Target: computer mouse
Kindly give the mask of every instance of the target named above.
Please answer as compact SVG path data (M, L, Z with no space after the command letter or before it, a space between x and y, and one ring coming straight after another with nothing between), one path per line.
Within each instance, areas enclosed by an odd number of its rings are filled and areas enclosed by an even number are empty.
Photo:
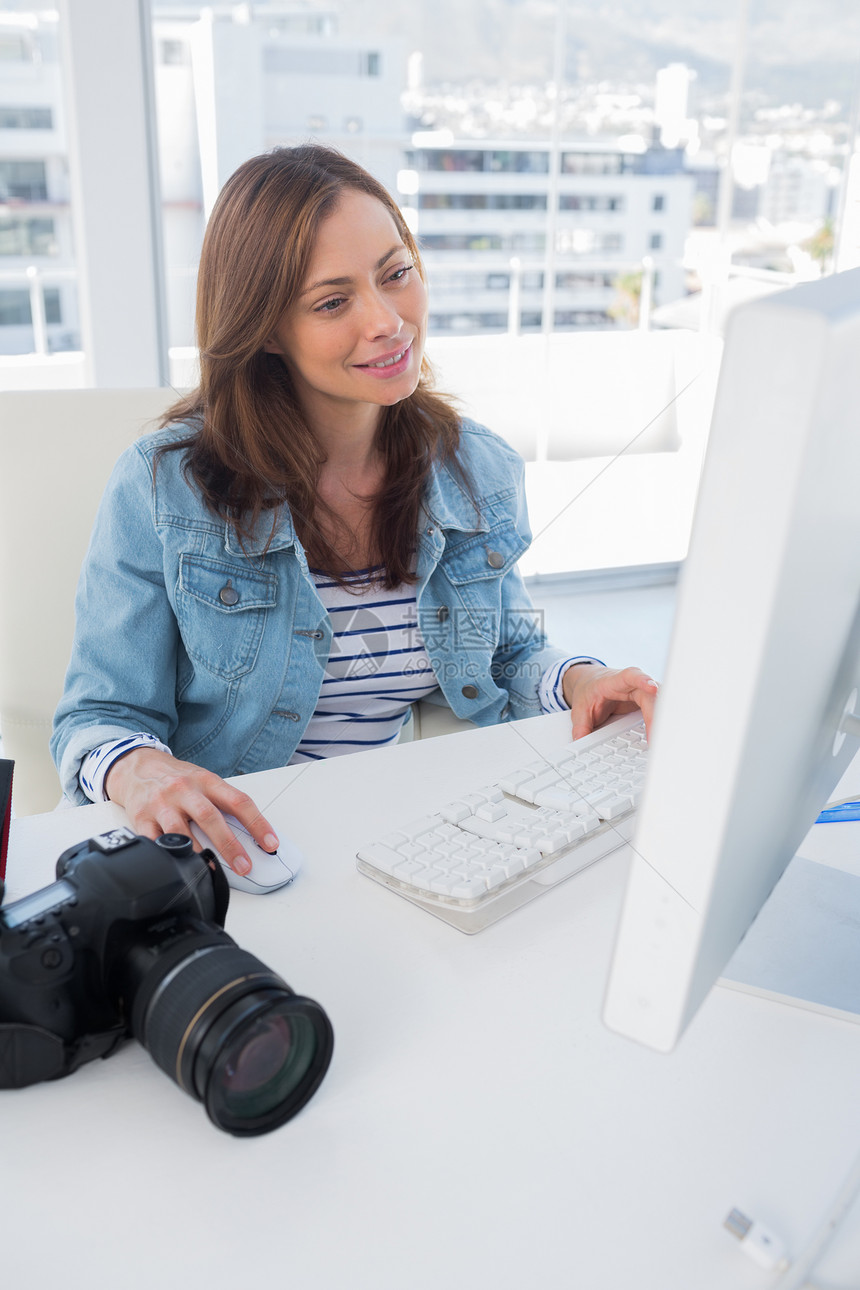
M252 867L247 875L239 875L228 865L203 831L193 821L190 826L194 836L203 847L209 847L217 857L232 889L255 894L265 894L291 883L301 867L303 856L293 844L282 839L277 852L271 854L260 848L246 828L233 816L225 814L224 818L240 842L252 863Z

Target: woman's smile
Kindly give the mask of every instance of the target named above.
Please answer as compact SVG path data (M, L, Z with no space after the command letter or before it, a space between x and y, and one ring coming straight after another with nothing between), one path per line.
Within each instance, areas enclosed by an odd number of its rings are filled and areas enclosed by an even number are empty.
M356 366L372 375L385 379L399 375L406 370L411 359L412 341L406 347L402 347L394 353Z

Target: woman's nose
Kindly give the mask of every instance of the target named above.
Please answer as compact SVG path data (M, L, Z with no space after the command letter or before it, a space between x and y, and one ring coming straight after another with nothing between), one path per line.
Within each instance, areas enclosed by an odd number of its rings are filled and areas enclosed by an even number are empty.
M369 293L365 306L364 323L367 336L373 339L381 337L395 337L399 334L402 324L402 320L399 313L392 300L380 291L375 290Z

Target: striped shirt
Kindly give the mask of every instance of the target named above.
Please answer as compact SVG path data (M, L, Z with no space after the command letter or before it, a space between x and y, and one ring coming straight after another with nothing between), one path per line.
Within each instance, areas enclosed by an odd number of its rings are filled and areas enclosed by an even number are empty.
M376 583L367 584L368 577L380 573L377 567L349 574L343 587L322 572L311 570L317 592L329 615L332 632L330 651L316 709L290 763L314 760L396 743L412 704L438 688L419 625L414 587L406 584L389 591ZM364 589L357 593L348 588L357 584Z

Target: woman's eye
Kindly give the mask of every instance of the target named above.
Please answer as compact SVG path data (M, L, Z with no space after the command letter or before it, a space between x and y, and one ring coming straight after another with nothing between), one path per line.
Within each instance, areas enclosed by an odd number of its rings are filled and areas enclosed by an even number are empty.
M316 308L316 312L334 312L345 302L345 298L341 297L337 297L325 301Z
M406 276L414 267L413 264L399 268L390 275L389 281L398 282L405 280Z

